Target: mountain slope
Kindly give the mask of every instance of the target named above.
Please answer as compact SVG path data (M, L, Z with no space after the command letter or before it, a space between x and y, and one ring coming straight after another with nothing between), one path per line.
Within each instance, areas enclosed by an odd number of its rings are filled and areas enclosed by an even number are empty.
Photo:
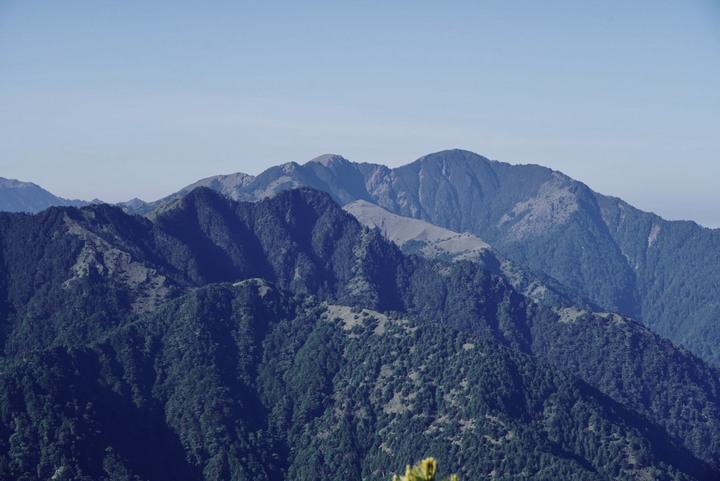
M601 211L610 232L619 247L636 272L638 291L643 293L640 306L644 322L655 331L687 347L695 353L717 365L720 364L719 344L720 336L720 301L717 296L720 290L720 229L709 229L701 227L693 222L667 221L657 216L639 211L621 200L608 197L598 196Z
M461 234L420 220L395 215L376 205L363 200L358 200L342 207L364 225L379 228L385 237L402 247L411 242L419 244L417 250L429 257L446 256L454 260L478 260L482 258L482 254L491 246L475 236L465 233Z
M491 246L472 234L454 232L417 219L395 215L375 204L361 200L344 205L343 209L350 213L364 225L371 228L378 228L384 237L398 245L405 253L412 254L417 253L428 258L454 262L468 260L478 264L484 269L503 278L523 295L548 306L562 306L591 307L591 303L555 280L539 273L532 273L520 268L494 250Z
M4 361L0 382L0 430L11 440L0 456L1 475L14 479L165 479L178 476L189 480L352 479L388 480L397 462L430 452L443 459L445 467L470 480L470 473L482 473L503 480L531 476L535 479L711 479L714 471L679 447L658 429L577 380L528 357L446 327L289 296L263 281L251 280L233 285L212 285L189 293L88 347L30 353L22 360Z
M450 258L456 261L468 259L501 276L526 296L551 308L558 321L533 323L532 352L578 375L614 398L653 419L662 419L668 416L667 408L681 412L688 398L709 409L718 402L717 393L708 398L703 394L690 396L681 401L674 393L683 392L688 395L688 388L698 380L712 379L718 375L683 352L675 350L669 342L657 339L635 323L614 314L593 313L568 292L547 279L545 285L538 282L539 277L522 271L508 261L499 259L489 246L470 234L459 234L419 220L397 216L365 201L356 201L343 207L364 224L381 229L383 235L407 250L406 245L428 257ZM720 441L711 433L720 426L707 426L692 433L690 442L698 449ZM673 421L667 425L671 432L678 434L678 426L687 422L687 418ZM663 359L676 358L671 370L680 369L671 375L664 371L668 366ZM643 397L653 398L649 405L638 401ZM651 379L657 379L650 388L644 383ZM544 317L539 312L535 317ZM714 393L715 388L707 386Z
M38 212L52 206L79 206L88 205L86 201L64 199L56 196L35 184L6 178L0 177L0 211L5 212Z
M720 365L720 288L720 231L702 228L691 222L665 221L654 215L634 209L620 200L595 193L585 185L559 173L536 165L513 165L489 160L471 152L452 150L428 155L410 164L394 169L379 165L353 163L339 156L325 156L302 165L290 164L270 169L240 188L220 191L241 200L257 200L288 188L305 185L327 191L341 204L362 200L374 203L396 214L426 221L453 231L473 233L517 264L536 272L542 272L574 290L604 309L639 319L658 333L684 346L716 365Z

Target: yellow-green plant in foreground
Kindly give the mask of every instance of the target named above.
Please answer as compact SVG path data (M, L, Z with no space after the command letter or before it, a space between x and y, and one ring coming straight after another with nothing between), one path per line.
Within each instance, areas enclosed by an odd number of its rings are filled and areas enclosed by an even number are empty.
M393 481L435 481L435 474L437 470L437 462L434 458L430 457L424 459L412 467L407 464L405 475L403 476L393 475ZM452 475L444 481L458 481L457 475Z

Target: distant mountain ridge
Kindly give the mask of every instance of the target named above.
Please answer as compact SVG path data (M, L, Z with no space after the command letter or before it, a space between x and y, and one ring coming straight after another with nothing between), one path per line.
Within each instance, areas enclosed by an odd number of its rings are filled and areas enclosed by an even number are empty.
M11 212L38 212L53 206L73 206L80 207L88 204L89 202L78 200L71 200L58 197L39 186L33 183L0 177L0 211Z

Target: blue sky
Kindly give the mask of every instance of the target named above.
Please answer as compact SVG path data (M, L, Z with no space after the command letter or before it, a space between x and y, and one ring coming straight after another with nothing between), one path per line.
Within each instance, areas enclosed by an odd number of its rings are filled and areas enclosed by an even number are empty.
M711 227L720 227L720 0L576 1L301 1L149 1L0 0L0 176L32 181L63 197L119 201L137 197L152 201L205 176L240 171L255 174L272 165L290 161L303 162L323 153L338 153L353 161L402 165L430 152L459 147L510 163L536 163L560 170L602 193L619 196L640 208L670 219L689 218Z

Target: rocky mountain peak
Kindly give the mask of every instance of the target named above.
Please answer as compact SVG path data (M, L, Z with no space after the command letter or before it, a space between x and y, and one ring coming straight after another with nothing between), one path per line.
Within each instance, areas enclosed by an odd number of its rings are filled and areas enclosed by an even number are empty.
M491 163L492 161L483 156L470 151L459 149L449 149L428 154L417 159L414 163L425 165L431 163L441 166L445 165L460 164L465 164L471 162Z
M305 164L319 164L328 167L336 166L350 163L351 162L340 155L336 154L324 154L310 160Z

